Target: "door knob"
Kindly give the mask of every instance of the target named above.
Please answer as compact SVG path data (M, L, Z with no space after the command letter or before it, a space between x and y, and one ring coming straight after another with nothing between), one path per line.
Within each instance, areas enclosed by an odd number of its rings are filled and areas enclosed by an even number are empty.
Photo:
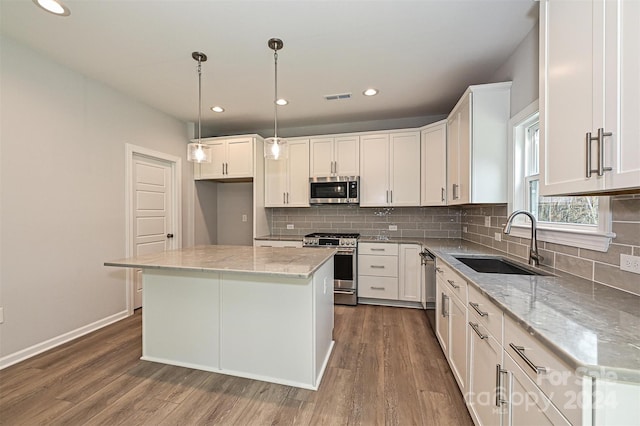
M167 236L167 238L172 238L175 236L171 233L168 233Z

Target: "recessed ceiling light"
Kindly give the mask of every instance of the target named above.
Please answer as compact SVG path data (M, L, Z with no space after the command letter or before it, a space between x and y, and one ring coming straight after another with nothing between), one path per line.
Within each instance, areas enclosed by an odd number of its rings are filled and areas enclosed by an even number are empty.
M288 104L288 101L285 99L279 98L281 99L276 100L276 102L275 103L280 106L283 106Z
M225 111L223 107L219 106L214 106L210 108L212 111L217 113L221 113Z
M56 0L32 0L35 4L46 11L59 16L70 16L70 11L65 5L60 2Z
M377 89L373 88L368 88L370 89L367 89L362 93L366 96L373 96L377 95L379 91Z

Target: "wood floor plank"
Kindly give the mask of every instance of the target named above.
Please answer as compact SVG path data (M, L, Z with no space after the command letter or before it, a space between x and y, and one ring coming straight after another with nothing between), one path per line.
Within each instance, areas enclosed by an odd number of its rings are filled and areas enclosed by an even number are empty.
M319 390L313 391L179 367L141 361L141 317L140 313L6 369L0 372L0 425L34 424L65 425L123 424L130 425L310 425L473 425L461 394L423 311L368 305L354 306L336 306L334 334L335 346Z

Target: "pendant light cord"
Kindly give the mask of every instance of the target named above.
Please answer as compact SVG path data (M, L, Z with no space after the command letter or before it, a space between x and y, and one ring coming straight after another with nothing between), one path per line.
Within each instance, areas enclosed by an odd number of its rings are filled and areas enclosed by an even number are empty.
M198 75L198 82L199 100L198 121L198 144L201 144L201 110L202 104L201 75L201 61L202 60L198 59L198 65L197 69Z
M274 88L275 86L274 95L274 137L277 144L277 112L278 104L277 106L278 94L278 66L277 68L278 55L277 50L274 50L274 59L275 77L275 81Z

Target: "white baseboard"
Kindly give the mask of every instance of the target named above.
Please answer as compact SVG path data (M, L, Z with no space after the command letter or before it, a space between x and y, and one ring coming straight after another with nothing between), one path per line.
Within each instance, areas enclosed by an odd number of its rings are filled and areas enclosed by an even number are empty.
M87 334L111 324L129 316L128 312L125 310L112 315L92 323L50 339L1 358L0 359L0 370L32 357L46 351L54 348L72 340Z

